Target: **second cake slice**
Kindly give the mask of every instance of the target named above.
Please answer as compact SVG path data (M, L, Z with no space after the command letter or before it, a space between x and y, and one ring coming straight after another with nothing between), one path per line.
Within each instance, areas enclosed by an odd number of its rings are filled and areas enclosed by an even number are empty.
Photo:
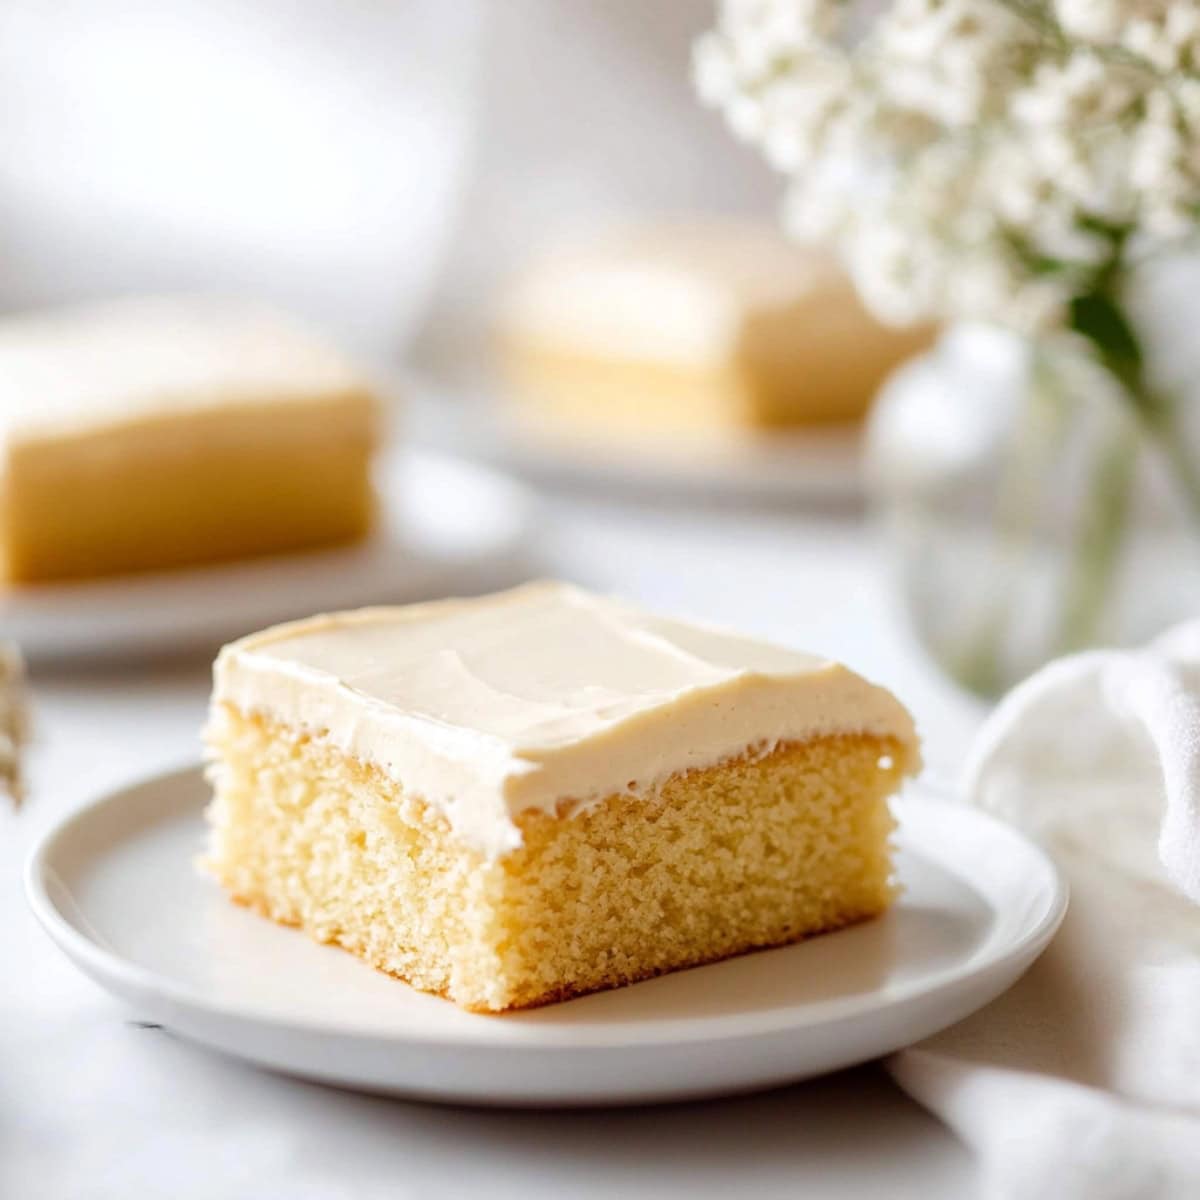
M120 300L63 312L0 320L0 584L28 584L159 569L351 542L368 534L375 508L369 465L379 434L379 403L363 375L324 339L285 317L252 303L180 296Z

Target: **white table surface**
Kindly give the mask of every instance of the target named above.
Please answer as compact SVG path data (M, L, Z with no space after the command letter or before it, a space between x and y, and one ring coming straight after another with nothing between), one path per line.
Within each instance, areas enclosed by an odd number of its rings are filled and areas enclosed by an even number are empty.
M968 1199L978 1193L974 1167L965 1149L873 1067L752 1097L674 1107L602 1112L506 1112L445 1108L358 1096L263 1073L137 1025L134 1014L77 974L34 925L21 896L20 865L36 833L62 812L110 786L195 758L208 681L206 661L38 674L35 679L36 739L31 761L32 799L21 813L0 813L0 1197L16 1200L109 1200L220 1198L458 1197L484 1188L489 1199L648 1196L859 1197ZM871 538L856 518L785 510L751 513L728 505L685 509L555 497L534 553L537 570L837 656L900 693L918 717L933 771L951 776L981 711L940 680L914 650L893 610Z

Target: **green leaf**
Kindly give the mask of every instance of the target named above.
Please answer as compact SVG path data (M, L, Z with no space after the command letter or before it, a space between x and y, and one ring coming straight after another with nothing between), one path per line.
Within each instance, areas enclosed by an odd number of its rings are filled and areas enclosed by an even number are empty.
M1104 292L1093 292L1074 298L1069 307L1069 326L1092 343L1104 364L1127 386L1140 376L1143 360L1141 345L1133 328L1117 301Z

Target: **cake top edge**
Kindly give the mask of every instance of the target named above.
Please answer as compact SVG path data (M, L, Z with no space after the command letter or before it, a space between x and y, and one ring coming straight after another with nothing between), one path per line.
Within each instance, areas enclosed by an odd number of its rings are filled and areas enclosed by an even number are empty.
M254 406L336 402L373 409L378 404L375 387L366 372L317 331L296 317L255 300L201 292L128 297L0 317L0 441L55 435L85 433L151 417Z
M800 669L815 670L837 664L825 657L758 639L718 625L690 619L662 617L616 595L593 592L573 583L551 578L535 579L501 591L469 596L458 596L394 605L371 605L353 609L324 612L271 626L241 637L225 646L221 653L261 651L273 645L301 640L313 634L342 632L350 638L375 626L395 626L400 628L491 611L502 617L506 613L560 608L600 619L607 627L660 625L692 630L702 637L756 649Z
M914 771L921 761L912 717L894 696L838 663L710 627L673 620L565 583L543 580L489 596L321 615L255 633L225 647L217 658L207 740L214 749L243 717L264 719L284 733L315 737L343 754L373 767L444 812L457 833L489 854L503 854L521 842L515 816L533 808L553 814L618 793L643 794L681 771L708 767L782 744L837 734L869 734L902 744L904 773Z
M722 289L745 300L775 303L803 295L815 288L843 282L846 277L829 251L799 245L768 225L729 219L690 218L619 225L591 235L560 240L540 253L514 281L514 289L549 278L583 291L598 275L616 269L660 270Z
M320 614L251 634L222 649L215 668L215 698L248 700L268 709L289 689L332 688L359 705L441 728L468 731L532 760L549 750L602 735L618 726L686 705L737 706L749 693L786 711L809 709L815 725L857 729L849 712L832 719L832 696L841 707L853 693L863 728L915 742L911 717L892 695L834 661L708 625L662 617L617 598L595 594L565 582L542 580L490 595Z
M531 343L570 351L656 361L709 363L723 360L738 345L747 324L757 316L803 306L856 303L846 278L829 254L797 246L770 228L742 222L689 220L611 229L600 235L550 247L510 281L493 324L502 342Z

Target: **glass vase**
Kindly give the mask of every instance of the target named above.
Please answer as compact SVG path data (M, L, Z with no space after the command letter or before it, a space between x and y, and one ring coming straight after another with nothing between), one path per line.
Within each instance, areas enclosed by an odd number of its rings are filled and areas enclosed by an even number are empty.
M869 428L868 459L872 490L902 603L918 641L948 674L975 693L996 695L1053 657L1092 646L1140 644L1187 616L1200 615L1200 498L1196 486L1200 449L1194 421L1147 422L1137 403L1082 347L1068 339L1031 340L986 326L950 327L931 351L901 369L883 389Z

